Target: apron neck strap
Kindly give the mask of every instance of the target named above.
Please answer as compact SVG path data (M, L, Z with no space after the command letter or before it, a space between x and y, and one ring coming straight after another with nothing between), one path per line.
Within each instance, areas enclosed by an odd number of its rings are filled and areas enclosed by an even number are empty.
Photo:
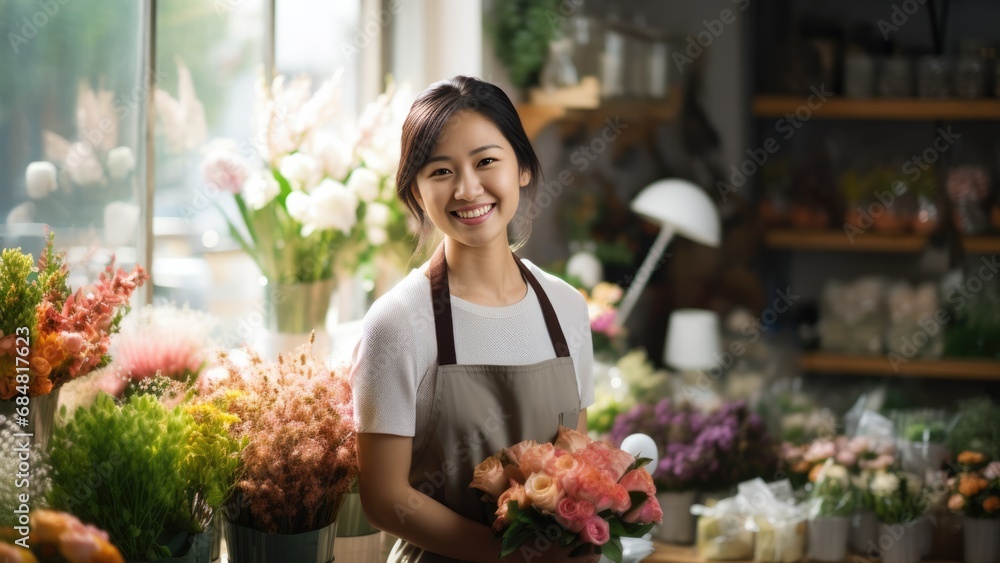
M451 365L458 363L455 349L454 332L444 242L438 246L429 265L432 305L434 315L439 365ZM548 333L557 357L570 357L569 348L553 306L537 279L518 257L514 255L515 260L523 276L533 289L541 306Z

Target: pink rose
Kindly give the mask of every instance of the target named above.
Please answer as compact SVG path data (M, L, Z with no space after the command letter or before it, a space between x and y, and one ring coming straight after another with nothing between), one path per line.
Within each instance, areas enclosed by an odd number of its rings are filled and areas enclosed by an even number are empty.
M857 462L857 455L853 452L849 450L843 450L837 453L836 459L837 463L847 467L853 467Z
M650 522L661 523L663 514L660 506L658 500L655 496L648 496L647 499L640 508L631 512L623 517L623 521L631 523L641 523L645 524Z
M524 452L533 447L539 444L533 440L526 440L505 449L505 454L510 462L516 465L520 464L520 459Z
M836 446L832 441L823 439L817 439L811 443L809 447L803 455L803 459L811 463L818 463L836 455Z
M635 461L633 456L603 441L592 441L583 449L577 452L582 456L583 460L608 474L611 479L616 482L621 479L627 469Z
M652 478L648 471L643 468L638 468L629 472L620 480L619 484L623 486L628 492L644 492L651 496L656 496L656 488Z
M63 347L71 354L78 354L83 348L85 343L83 338L79 333L62 331L60 334Z
M593 504L597 513L610 508L613 502L614 490L617 484L608 477L605 473L593 466L583 463L579 470L562 476L561 482L563 489L577 500L585 500Z
M555 514L559 502L565 495L559 482L554 479L550 476L544 473L534 473L527 480L524 486L524 490L528 499L532 505L547 514Z
M501 463L496 457L490 456L474 468L473 480L468 487L478 489L488 494L491 499L497 499L507 489L508 481Z
M521 454L519 463L521 471L526 479L534 474L543 472L548 461L555 458L555 449L553 445L549 443L540 444L528 449Z
M585 523L593 514L582 514L579 503L568 497L563 497L558 504L556 508L556 519L564 528L576 534L581 531Z
M592 441L588 436L568 427L560 426L558 435L554 443L555 446L571 453L575 452L580 449L584 448Z
M583 541L595 545L602 545L608 542L610 538L610 531L608 523L602 518L596 515L587 520L580 532L580 536Z
M611 509L616 513L620 514L628 510L631 505L631 499L628 490L620 484L616 484L612 491L612 502Z
M892 455L884 454L880 454L875 459L862 463L865 469L868 469L877 471L884 470L892 466L895 461L894 457Z

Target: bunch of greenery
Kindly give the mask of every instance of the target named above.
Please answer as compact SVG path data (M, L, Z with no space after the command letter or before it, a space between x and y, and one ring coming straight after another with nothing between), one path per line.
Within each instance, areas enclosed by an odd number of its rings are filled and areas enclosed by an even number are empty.
M561 22L564 18L559 11L559 0L504 0L495 2L493 16L488 22L496 55L507 68L511 82L520 89L539 84L540 80L540 73L548 54L548 45L556 36Z
M946 427L943 423L937 422L917 422L910 425L906 431L906 440L913 442L927 442L940 444L945 442L947 435Z
M983 454L990 459L1000 459L1000 406L994 403L987 397L980 397L960 403L959 408L959 413L948 435L948 446L951 452L975 451Z
M926 508L927 502L921 483L913 476L902 473L886 472L877 474L872 479L869 486L874 502L874 510L879 521L888 524L900 524L912 521L921 515Z
M857 502L857 495L851 483L850 475L845 467L828 462L820 474L810 494L812 506L811 513L812 517L846 517L853 515Z

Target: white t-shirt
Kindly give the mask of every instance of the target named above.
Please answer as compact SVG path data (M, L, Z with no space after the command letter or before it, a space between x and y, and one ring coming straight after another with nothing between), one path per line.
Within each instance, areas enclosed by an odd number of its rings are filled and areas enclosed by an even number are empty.
M380 433L415 437L415 448L426 435L437 370L437 347L429 279L418 268L374 303L364 319L362 337L354 351L352 378L356 426L360 433ZM555 354L535 292L529 284L525 297L516 304L500 307L486 307L451 296L457 364L526 365L554 358ZM592 339L586 302L578 291L562 280L546 273L525 260L552 303L568 345L576 373L581 410L594 403Z

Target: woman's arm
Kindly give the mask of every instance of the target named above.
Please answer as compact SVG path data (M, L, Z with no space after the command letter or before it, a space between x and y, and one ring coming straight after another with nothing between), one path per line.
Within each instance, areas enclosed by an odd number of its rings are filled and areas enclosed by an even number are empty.
M578 422L576 430L581 433L585 435L588 433L587 412L587 408L582 408L579 414Z

